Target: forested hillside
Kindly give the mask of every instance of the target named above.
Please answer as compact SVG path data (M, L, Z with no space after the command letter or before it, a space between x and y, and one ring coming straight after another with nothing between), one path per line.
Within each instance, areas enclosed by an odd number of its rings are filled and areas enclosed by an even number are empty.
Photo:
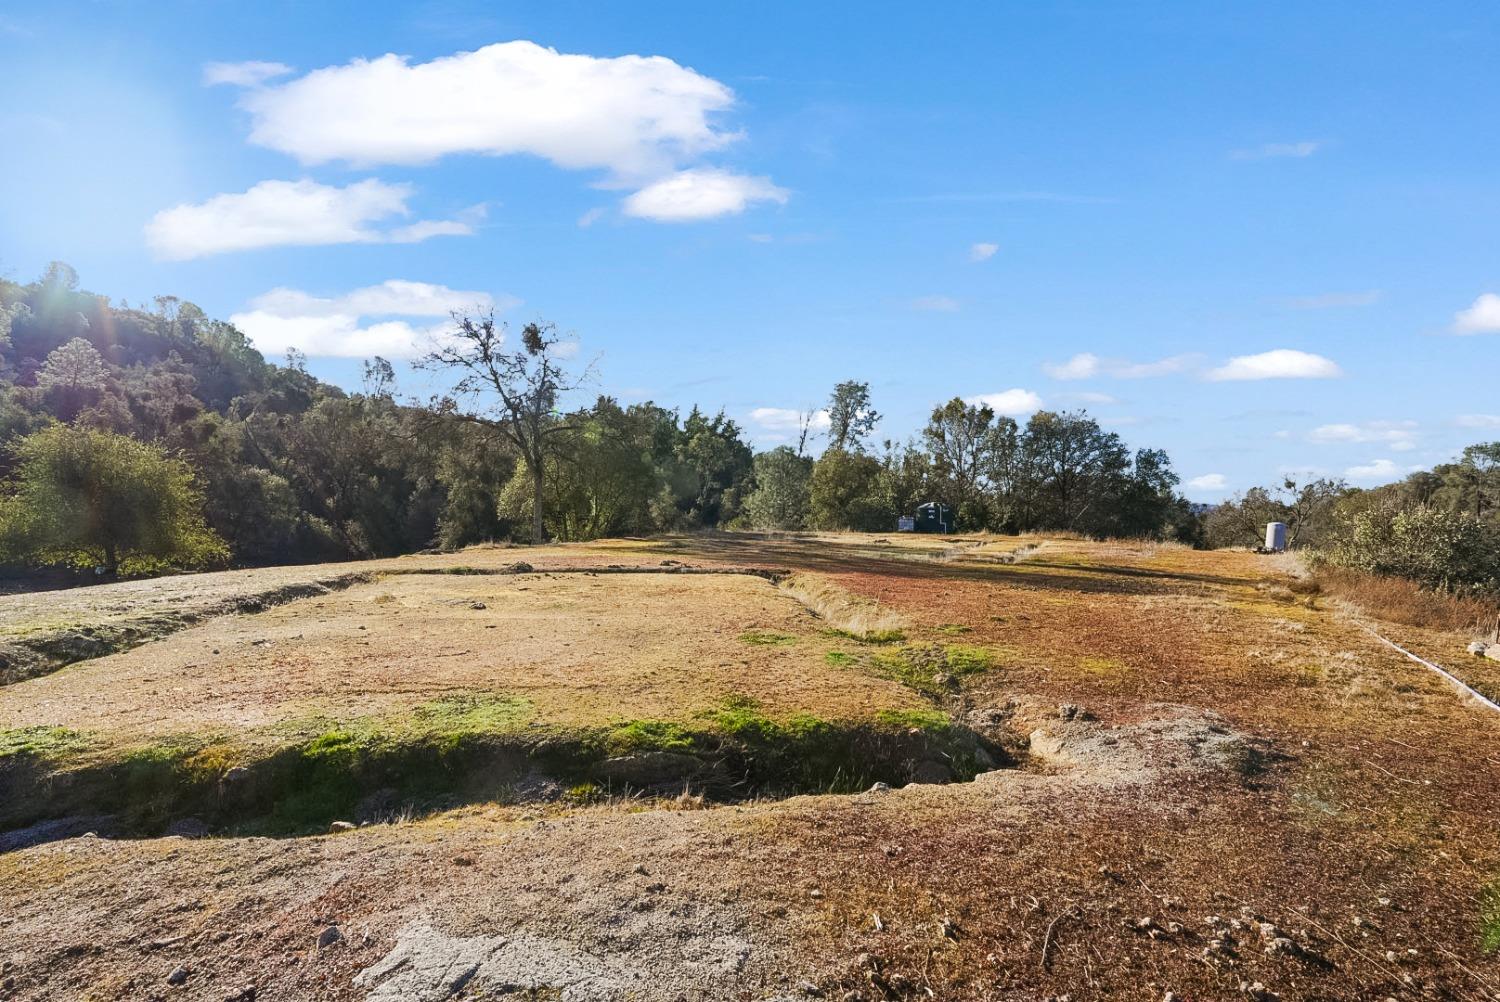
M56 262L34 283L0 282L0 473L6 480L4 555L12 567L45 564L134 574L188 566L272 564L368 557L512 538L586 539L614 535L716 527L893 529L896 517L928 499L952 504L963 529L1066 529L1091 534L1192 538L1195 527L1164 452L1131 449L1084 414L1037 413L1023 426L981 404L955 399L936 408L918 440L876 443L868 384L850 381L836 387L825 410L808 418L800 442L755 455L730 417L694 407L687 415L649 403L623 404L607 396L569 410L564 396L583 397L590 385L582 368L569 381L546 325L528 324L518 346L507 341L504 327L460 317L459 334L426 364L454 378L453 395L428 401L401 400L390 363L370 358L358 393L314 379L295 352L284 365L270 364L236 328L173 296L134 307L82 289L72 268Z

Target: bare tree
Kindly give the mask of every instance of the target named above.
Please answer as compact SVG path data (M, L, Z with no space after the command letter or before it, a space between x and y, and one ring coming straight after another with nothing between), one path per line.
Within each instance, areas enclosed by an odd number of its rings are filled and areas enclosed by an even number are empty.
M580 375L570 375L562 365L560 347L566 340L552 323L531 322L522 327L519 350L505 351L507 324L496 324L493 313L475 316L454 313L455 331L417 364L428 370L449 370L460 374L451 398L443 400L439 409L496 432L517 449L531 474L533 488L532 541L538 544L546 541L543 514L546 463L552 453L551 439L571 428L558 417L559 398L583 385L592 376L592 363Z
M809 439L816 436L813 430L816 421L820 413L817 409L809 408L797 412L798 430L798 439L797 456L801 457L806 454L806 449Z

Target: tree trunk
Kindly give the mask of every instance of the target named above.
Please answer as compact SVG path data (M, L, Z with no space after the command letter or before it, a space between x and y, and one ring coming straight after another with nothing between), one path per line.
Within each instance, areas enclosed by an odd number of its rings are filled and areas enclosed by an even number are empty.
M530 464L532 469L533 489L533 512L532 541L534 545L539 545L545 542L545 531L543 519L544 473L542 463L538 461Z

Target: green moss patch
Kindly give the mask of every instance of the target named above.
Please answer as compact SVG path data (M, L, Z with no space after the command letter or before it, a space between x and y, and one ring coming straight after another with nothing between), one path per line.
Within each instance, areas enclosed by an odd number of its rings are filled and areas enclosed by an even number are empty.
M1481 943L1483 951L1492 952L1500 951L1500 881L1489 887L1481 897Z
M741 634L739 638L742 642L758 646L783 646L795 644L798 639L794 636L773 631L766 631L752 630Z
M908 645L897 651L877 653L871 659L871 665L878 672L893 678L932 698L939 698L959 685L965 677L988 671L997 665L995 655L988 648L962 644L940 645Z
M0 760L12 757L27 757L44 758L75 752L89 746L90 740L80 733L63 727L36 726L10 729L0 729Z

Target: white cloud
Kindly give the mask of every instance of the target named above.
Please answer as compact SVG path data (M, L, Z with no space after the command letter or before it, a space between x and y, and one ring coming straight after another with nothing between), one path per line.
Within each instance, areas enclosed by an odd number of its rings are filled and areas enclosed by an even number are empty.
M1455 315L1453 329L1456 334L1468 334L1500 333L1500 294L1486 293L1479 296L1471 306Z
M662 174L684 160L730 145L739 135L716 127L711 117L733 106L734 94L727 86L663 57L628 56L605 58L563 53L518 39L413 65L395 54L318 69L296 79L245 94L240 102L252 117L251 141L315 164L338 160L359 164L428 164L450 154L536 155L567 169L606 169L621 177L641 178Z
M1459 427L1472 428L1500 428L1500 415L1475 414L1457 416L1454 423Z
M1370 306L1384 298L1381 290L1367 290L1358 292L1341 292L1292 297L1284 301L1287 306L1294 309L1322 309Z
M579 217L577 224L580 228L589 228L605 216L606 210L600 207L596 207L588 210Z
M712 168L695 168L680 171L644 187L623 200L625 215L665 222L686 222L742 213L751 203L767 201L783 204L788 200L788 192L772 183L769 178L735 174L731 172Z
M1322 425L1312 430L1307 437L1311 442L1322 444L1349 443L1380 443L1395 451L1409 451L1417 445L1417 423L1413 421L1373 421L1360 424L1340 423Z
M1351 481L1372 484L1388 482L1409 472L1390 460L1381 458L1368 464L1352 466L1344 471L1344 476Z
M392 358L417 357L452 327L447 319L453 311L508 309L520 303L514 297L495 297L483 292L455 290L442 285L391 279L379 285L357 289L338 297L316 297L298 289L276 288L252 300L247 311L232 315L229 321L246 334L261 352L282 354L294 347L311 356L366 358L376 355ZM395 317L442 318L441 322L417 325Z
M1065 394L1068 399L1081 403L1099 405L1110 405L1118 403L1118 399L1108 394L1089 391L1079 391Z
M202 78L205 85L228 85L249 88L257 87L272 79L294 73L293 67L278 62L249 61L236 63L212 62L204 64Z
M1041 409L1044 405L1042 398L1034 392L1018 387L996 393L977 395L965 398L966 403L987 405L998 414L1015 417L1029 415Z
M997 243L978 242L971 245L969 252L969 258L971 262L981 262L989 259L995 255L999 248Z
M958 301L948 296L940 295L929 295L916 298L910 304L913 309L932 312L956 312L961 308Z
M1077 380L1105 376L1125 379L1146 378L1177 373L1189 369L1199 361L1199 355L1186 354L1167 357L1153 362L1138 363L1122 359L1108 359L1089 352L1077 353L1062 364L1043 364L1044 371L1055 380Z
M1236 150L1231 153L1231 159L1246 160L1282 158L1306 158L1321 149L1322 143L1314 141L1300 141L1289 143L1268 143L1256 148Z
M242 193L220 194L198 204L183 204L158 212L145 226L146 241L158 258L183 260L227 252L279 246L312 246L344 243L415 242L439 235L466 235L473 232L473 223L466 220L423 221L384 231L373 225L393 217L408 217L411 186L368 179L340 188L305 179L297 181L264 181ZM482 207L465 214L471 219Z
M800 431L801 411L787 408L761 407L750 411L750 420L759 427L771 432L795 434ZM826 431L830 425L830 419L826 410L821 409L813 413L811 427L816 431Z
M1343 374L1337 363L1323 356L1290 349L1277 349L1257 354L1231 358L1226 364L1207 373L1206 378L1212 381L1232 381L1278 379L1311 379L1336 378Z
M1220 473L1210 473L1191 478L1186 482L1186 486L1190 489L1202 491L1222 491L1228 489L1228 482L1226 476Z

